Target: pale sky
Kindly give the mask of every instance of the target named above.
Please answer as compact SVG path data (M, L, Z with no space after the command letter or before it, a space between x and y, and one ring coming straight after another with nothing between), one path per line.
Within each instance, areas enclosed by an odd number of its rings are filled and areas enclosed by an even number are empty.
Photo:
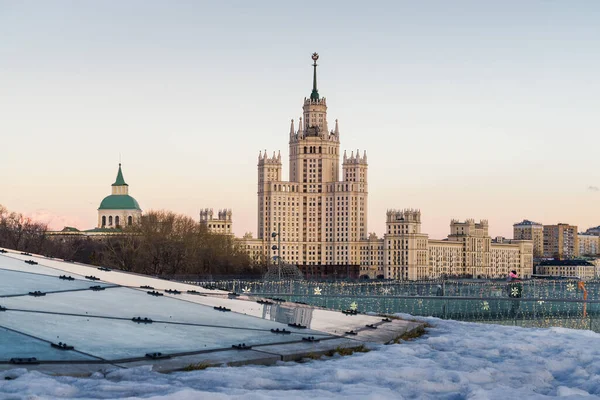
M599 225L600 149L600 1L322 1L318 2L248 1L20 1L0 0L0 203L9 209L48 219L55 229L69 224L85 230L96 226L99 202L110 193L121 153L124 175L132 194L144 210L167 209L197 218L201 208L232 208L236 235L256 231L257 156L260 150L282 151L285 179L288 173L288 136L290 120L300 117L303 98L310 95L312 81L311 52L319 52L319 93L327 98L329 127L339 118L342 149L367 151L369 163L369 231L383 234L387 208L420 208L425 232L435 239L447 236L450 218L489 219L491 235L512 236L512 224L525 218L547 223L567 222L584 228Z

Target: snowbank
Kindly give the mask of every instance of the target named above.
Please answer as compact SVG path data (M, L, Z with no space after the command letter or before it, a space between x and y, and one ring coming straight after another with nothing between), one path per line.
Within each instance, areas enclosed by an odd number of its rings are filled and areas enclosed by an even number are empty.
M302 363L283 363L273 367L251 366L232 368L211 368L199 371L162 375L144 367L95 375L91 378L53 377L18 369L0 373L0 399L51 399L58 398L81 399L106 399L115 398L144 399L298 399L504 399L542 398L558 396L569 399L600 397L600 335L593 332L558 328L546 329L532 329L429 319L425 319L434 325L425 337L399 345L382 346L371 352ZM5 376L16 377L12 380L3 380Z

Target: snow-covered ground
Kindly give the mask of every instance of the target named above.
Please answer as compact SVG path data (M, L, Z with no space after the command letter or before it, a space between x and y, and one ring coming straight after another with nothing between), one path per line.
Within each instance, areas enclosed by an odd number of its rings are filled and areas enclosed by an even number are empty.
M53 399L58 398L81 399L137 398L152 399L360 399L500 399L547 398L557 396L574 399L600 397L600 335L592 332L562 329L532 329L429 319L425 319L434 325L425 337L399 345L382 346L371 352L302 363L284 363L271 367L253 366L226 368L211 368L201 371L167 374L154 373L147 368L121 370L89 378L53 377L20 369L0 373L0 399ZM4 380L5 376L17 377L13 380Z

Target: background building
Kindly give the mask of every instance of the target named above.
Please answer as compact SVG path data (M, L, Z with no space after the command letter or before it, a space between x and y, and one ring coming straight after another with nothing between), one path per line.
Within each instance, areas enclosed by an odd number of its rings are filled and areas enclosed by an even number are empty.
M600 236L593 235L587 234L581 234L581 233L576 236L578 236L579 256L598 256L600 249Z
M213 209L206 208L206 209L200 211L200 224L204 225L209 232L217 234L233 235L232 209L228 209L218 210L217 217L218 218L214 218Z
M371 278L384 278L384 256L385 258L384 244L383 240L379 239L375 233L370 233L369 238L361 243L360 272L361 277L367 276Z
M493 242L488 233L488 223L485 219L477 223L472 218L463 222L452 220L450 226L450 234L446 240L430 240L427 234L421 233L421 213L417 210L389 210L387 214L386 227L386 234L383 239L384 243L385 262L384 269L386 278L410 280L446 277L497 278L506 277L510 271L515 270L522 277L530 277L533 272L533 242L529 240L513 240L503 239L501 243Z
M528 220L524 220L521 222L513 224L513 235L514 239L519 240L529 240L533 241L533 254L535 258L540 258L544 256L544 244L543 225L539 223Z
M549 258L553 258L561 260L573 258L579 256L579 250L577 226L573 226L568 224L560 223L556 225L544 225L543 233L544 235L544 257Z
M142 211L136 199L129 195L129 185L125 182L120 162L115 182L111 186L111 194L102 200L98 209L98 222L96 228L81 231L73 227L65 227L60 231L50 231L46 233L55 240L75 239L84 236L101 240L106 236L122 234L121 228L132 225L141 218Z
M597 277L597 266L587 261L581 260L544 260L537 267L536 272L540 275L547 275L561 277L570 277L585 280L593 279Z

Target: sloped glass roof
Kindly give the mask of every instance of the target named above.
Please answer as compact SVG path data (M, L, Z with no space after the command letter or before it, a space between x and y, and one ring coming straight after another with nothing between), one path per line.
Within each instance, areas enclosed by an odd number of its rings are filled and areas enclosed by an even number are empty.
M248 346L300 343L308 336L324 339L335 338L330 333L311 329L314 309L310 307L296 307L276 302L257 302L256 298L232 296L227 292L134 274L11 251L0 255L0 364L6 364L17 359L35 358L37 362L64 362L113 363L118 361L145 359L146 353L161 353L175 356L232 349L232 345L243 343Z
M380 322L381 318L364 315L349 317L341 313L280 301L269 301L248 295L240 295L147 276L12 251L0 253L0 368L10 368L10 364L18 364L28 360L50 366L64 364L85 365L147 362L153 353L184 359L189 356L221 353L224 360L241 349L233 347L242 344L256 348L263 346L305 346L311 346L311 339L324 340L334 339L331 346L337 346L335 340L344 340L345 331L358 330L366 324ZM257 353L252 357L275 357L270 351Z
M271 321L230 312L223 312L216 310L211 306L192 303L175 298L162 296L158 297L148 295L147 291L120 287L115 287L100 291L76 291L47 295L42 299L30 296L24 297L13 297L0 300L3 306L9 309L46 312L56 312L65 314L98 317L112 317L130 320L135 317L150 318L155 323L186 324L219 328L228 328L263 331L270 333L270 329L281 328L281 324ZM292 333L317 335L321 332L305 329L299 330L292 327L287 327ZM223 306L229 305L222 302ZM0 271L0 280L2 276Z

